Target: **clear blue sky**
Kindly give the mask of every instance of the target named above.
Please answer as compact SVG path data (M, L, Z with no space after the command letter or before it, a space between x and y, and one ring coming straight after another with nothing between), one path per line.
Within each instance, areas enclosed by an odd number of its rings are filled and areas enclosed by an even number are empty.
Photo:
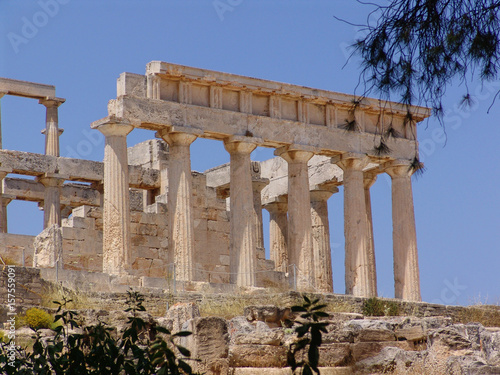
M103 138L89 127L91 122L106 116L108 100L116 97L116 78L123 72L144 73L147 61L159 60L352 94L358 81L359 71L356 59L346 64L346 47L359 33L358 28L336 21L334 15L361 23L370 9L351 0L298 1L290 0L156 0L105 0L0 0L0 76L55 85L57 95L68 99L60 108L60 126L66 130L61 137L61 155L99 160L103 158ZM450 111L445 119L447 142L438 123L432 120L419 126L421 153L427 172L413 183L423 300L450 304L468 304L476 301L500 303L500 193L500 157L498 153L500 105L499 101L486 113L500 82L484 88L476 81L468 85L476 95L476 105L470 110L460 110L460 88L451 88L445 104ZM2 100L3 148L43 153L44 138L39 131L44 128L44 107L33 100L5 96ZM382 174L372 189L372 194L379 295L393 297L391 199L389 178ZM335 292L344 293L343 189L329 200ZM35 235L42 229L42 215L34 203L12 203L9 207L9 232ZM229 157L220 143L198 140L192 145L192 168L201 171L228 161ZM128 138L129 146L154 136L152 132L134 130ZM253 154L254 160L263 160L272 156L272 151L258 148Z

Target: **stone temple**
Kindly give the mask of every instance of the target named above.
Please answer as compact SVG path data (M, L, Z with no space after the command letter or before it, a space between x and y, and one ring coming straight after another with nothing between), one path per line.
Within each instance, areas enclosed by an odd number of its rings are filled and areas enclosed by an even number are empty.
M187 290L195 290L205 285L230 291L237 287L278 287L328 293L333 292L327 200L344 185L345 259L346 294L367 297L377 296L375 254L372 224L370 189L379 174L386 173L392 178L392 200L395 297L415 301L421 300L411 176L417 160L416 124L430 115L428 108L414 107L344 94L167 63L154 61L147 65L145 75L122 73L117 82L117 97L108 103L108 116L92 123L90 128L105 135L105 162L59 157L58 107L66 100L55 96L55 86L0 78L0 96L15 95L36 99L46 107L45 155L0 149L0 256L26 266L40 267L43 278L82 284L82 280L90 281L97 290L105 284L165 289L174 284ZM44 211L44 231L35 237L7 233L7 205L13 200L37 201ZM230 156L230 163L200 173L191 171L190 146L198 137L221 141ZM127 135L136 128L151 130L151 140L127 148ZM251 153L257 146L273 148L276 157L264 162L251 161ZM270 225L270 259L265 258L263 225ZM263 223L262 209L269 211L270 223Z

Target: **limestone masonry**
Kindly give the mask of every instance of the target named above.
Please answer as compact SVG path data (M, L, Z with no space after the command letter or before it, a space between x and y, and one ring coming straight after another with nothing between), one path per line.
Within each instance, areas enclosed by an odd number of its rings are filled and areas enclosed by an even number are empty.
M171 287L195 290L206 284L228 291L235 287L277 287L327 293L333 292L327 200L344 185L345 259L346 294L362 297L377 296L375 256L371 212L370 189L378 174L386 173L392 178L392 197L395 297L413 301L421 300L411 178L417 159L416 124L430 115L429 109L420 107L408 108L400 104L292 85L155 61L147 65L145 75L122 73L117 82L117 97L108 103L108 116L92 123L91 128L105 135L104 162L59 157L58 107L66 100L55 96L55 86L0 78L0 96L15 95L36 99L46 107L45 155L0 149L0 256L21 265L40 267L44 278L79 284L81 280L110 280L111 284L165 289ZM7 205L14 199L37 202L44 209L44 230L36 237L12 234L7 231ZM199 137L221 141L230 156L230 163L200 173L191 171L190 146ZM151 140L127 148L127 136L137 128L151 130ZM276 157L264 162L251 161L250 155L257 147L273 148ZM270 260L265 257L263 224L270 227ZM270 223L263 223L262 209L269 211Z

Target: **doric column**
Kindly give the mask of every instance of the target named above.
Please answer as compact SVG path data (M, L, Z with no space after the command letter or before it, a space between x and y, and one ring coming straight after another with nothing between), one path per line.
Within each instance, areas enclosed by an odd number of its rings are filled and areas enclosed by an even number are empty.
M45 147L45 155L59 156L59 137L63 130L58 128L58 108L61 104L65 102L65 99L58 99L47 99L39 100L39 103L44 105L46 108L46 128L42 132L46 136Z
M411 179L411 172L408 163L394 161L387 164L385 171L391 176L392 182L392 205L393 227L393 244L395 291L395 297L412 301L421 301L417 245L415 220Z
M314 256L312 242L312 227L310 201L308 169L307 163L314 154L310 151L289 147L276 150L276 154L280 156L287 161L288 165L288 240L289 260L290 264L295 266L297 271L297 285L300 290L310 290L314 289Z
M45 188L44 191L44 229L54 225L61 226L61 206L60 204L61 188L66 178L60 175L46 173L46 174L37 178L37 181L43 184Z
M375 292L375 296L377 296L377 275L376 270L375 249L374 244L373 225L371 203L371 197L370 190L371 186L375 183L377 176L374 172L365 172L364 175L365 202L366 206L366 216L368 232L368 236L367 243L368 247L369 267L369 272L371 283Z
M170 249L173 255L176 273L176 278L183 281L193 281L194 255L194 226L192 192L192 180L190 156L190 146L196 139L201 132L188 128L183 128L183 131L177 128L172 132L159 132L160 135L169 145L168 180L168 198L167 203L169 219Z
M119 119L107 118L93 124L105 137L104 174L103 233L103 272L111 274L126 274L125 269L130 266L130 214L128 162L126 137L134 128L129 122Z
M270 217L269 231L270 249L270 259L274 262L276 271L287 272L287 267L289 264L289 260L287 244L287 229L288 225L287 212L287 201L286 196L280 196L273 202L265 204L264 207L269 213Z
M230 262L231 282L235 283L239 286L256 286L255 272L256 268L256 243L254 215L252 215L254 208L250 154L257 146L257 142L251 142L255 138L233 136L225 141L224 145L226 149L230 154L230 210L231 214L230 229Z
M367 157L352 155L343 155L337 162L338 166L343 169L344 195L344 223L345 245L345 276L346 294L363 297L371 297L376 295L375 287L370 276L370 261L368 239L369 232L366 217L366 207L364 183L363 170L367 165L369 161Z
M327 293L333 293L333 289L332 266L331 257L330 234L327 202L333 193L338 192L338 188L332 187L326 191L320 188L310 191L311 201L312 235L312 240L314 256L314 264L315 286L317 291Z
M8 168L0 167L0 233L8 233L7 220L7 206L9 202L10 204L10 199L6 198L3 193L3 180L8 173L12 172L12 170Z
M254 220L256 241L256 245L257 251L262 252L265 257L265 252L263 230L262 207L261 191L265 186L269 184L269 179L253 179L252 182L253 196Z

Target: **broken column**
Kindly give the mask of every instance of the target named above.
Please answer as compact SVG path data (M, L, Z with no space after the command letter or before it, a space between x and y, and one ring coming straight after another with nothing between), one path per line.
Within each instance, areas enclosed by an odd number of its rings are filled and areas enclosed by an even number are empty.
M61 206L60 202L61 190L63 184L66 179L65 177L58 174L46 173L44 175L37 178L37 181L43 184L45 188L44 191L44 229L45 229L54 225L61 226Z
M333 186L328 188L318 187L310 192L311 200L312 236L312 240L314 256L314 264L315 286L317 291L325 293L333 293L333 282L331 256L330 236L327 201L333 193L338 192L338 188Z
M370 275L370 261L368 239L368 226L366 218L366 206L363 171L369 161L367 157L354 154L344 154L336 161L338 166L342 168L344 172L344 221L345 243L345 276L346 294L363 297L372 297L376 295L375 285L373 285Z
M377 279L376 268L375 251L374 244L373 225L371 203L371 197L370 190L371 186L375 183L377 177L376 173L372 172L365 172L364 175L365 203L366 207L366 215L368 234L367 243L368 247L369 267L369 276L375 292L375 296L377 296Z
M256 246L255 223L253 213L254 209L250 154L257 147L258 139L247 137L233 136L224 141L224 145L226 149L230 154L230 210L231 214L230 229L230 262L231 282L235 283L239 286L256 286L255 272L256 266Z
M128 120L110 117L92 123L92 127L98 129L105 137L104 176L103 235L103 272L111 274L125 274L125 269L130 266L130 215L128 162L126 137L134 128Z
M292 266L296 268L297 282L297 287L301 290L314 290L314 256L312 244L312 227L310 201L308 168L307 164L314 154L313 152L302 148L299 146L290 146L275 150L276 154L286 160L288 165L288 241L289 261Z
M270 251L270 259L274 262L276 271L287 272L287 268L289 264L289 260L287 244L287 229L288 225L287 210L287 201L286 196L280 196L275 199L277 200L265 204L264 207L269 213L270 217L269 231Z
M392 182L392 205L393 227L393 244L395 291L395 297L412 301L421 301L416 231L411 178L413 171L409 168L409 163L401 162L396 160L385 165L385 171L391 176Z
M61 104L65 102L65 99L54 98L52 99L45 99L39 100L39 103L46 107L46 128L42 132L46 136L45 147L45 155L59 156L60 149L59 146L59 137L63 130L58 128L58 108Z
M194 251L194 226L192 192L192 181L190 155L190 146L202 132L189 128L176 127L169 132L159 132L159 134L169 145L168 182L168 207L170 238L171 250L173 254L175 267L175 275L178 280L187 281L193 281Z

